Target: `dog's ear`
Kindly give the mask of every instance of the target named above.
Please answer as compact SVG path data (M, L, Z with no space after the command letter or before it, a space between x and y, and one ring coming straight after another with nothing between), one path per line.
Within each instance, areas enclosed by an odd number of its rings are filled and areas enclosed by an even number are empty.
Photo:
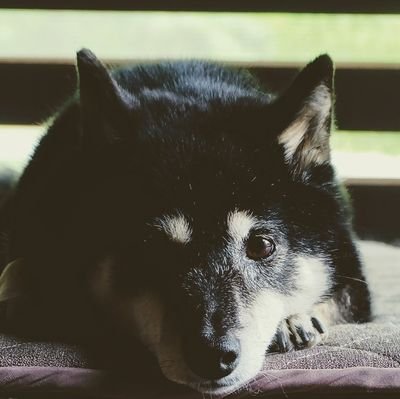
M110 143L121 140L124 136L129 118L129 111L132 107L134 101L133 97L120 87L102 62L88 49L82 49L77 54L77 64L79 95L81 112L82 134L83 147L94 148Z
M283 147L285 159L294 177L305 178L310 167L330 162L330 150L329 139L332 121L333 89L333 81L334 69L332 61L328 55L321 55L303 69L289 88L277 101L274 106L281 118L281 124L279 128L278 143Z

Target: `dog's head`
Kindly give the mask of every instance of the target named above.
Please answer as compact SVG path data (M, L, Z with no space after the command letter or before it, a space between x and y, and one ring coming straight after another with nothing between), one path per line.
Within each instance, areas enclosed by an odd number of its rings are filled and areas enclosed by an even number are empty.
M321 56L307 66L284 94L276 98L264 94L244 77L236 77L230 71L224 81L222 72L214 67L195 63L152 67L131 73L118 71L112 75L88 50L78 54L83 142L87 163L87 187L80 203L84 210L79 220L86 237L90 236L97 259L92 284L96 298L106 306L110 306L118 317L154 353L165 376L171 380L186 384L205 392L224 393L236 388L256 375L263 365L265 354L272 342L279 323L291 314L309 311L330 289L329 273L331 254L337 251L335 234L344 221L330 160L329 137L331 123L333 66L328 56ZM160 85L154 84L157 79L166 80ZM212 79L218 73L222 81Z

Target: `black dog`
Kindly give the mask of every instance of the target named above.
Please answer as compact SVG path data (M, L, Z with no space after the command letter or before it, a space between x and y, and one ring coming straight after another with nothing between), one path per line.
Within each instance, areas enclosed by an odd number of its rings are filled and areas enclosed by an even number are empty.
M8 206L4 230L8 241L8 261L21 258L25 265L25 291L32 302L53 308L54 322L58 326L91 324L93 312L141 341L155 356L163 373L168 379L191 386L204 392L227 393L256 375L262 366L265 352L277 348L283 351L313 346L325 338L328 325L340 322L364 322L370 318L369 296L352 236L347 206L330 161L329 135L332 122L333 64L327 55L320 56L302 71L288 90L279 97L266 93L249 74L202 62L180 62L124 68L109 72L88 49L78 52L79 90L52 122L24 173Z

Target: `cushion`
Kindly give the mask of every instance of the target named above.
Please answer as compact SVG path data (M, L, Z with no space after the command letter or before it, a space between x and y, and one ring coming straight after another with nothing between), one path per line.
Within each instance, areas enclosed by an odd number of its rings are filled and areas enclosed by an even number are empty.
M366 324L342 324L331 328L328 339L321 346L284 354L267 354L264 370L239 391L231 393L230 397L244 397L250 395L293 397L325 394L324 397L345 397L346 393L354 399L356 394L396 395L400 395L400 289L400 248L376 242L360 242L360 246L366 265L366 275L372 291L373 301L374 321ZM94 363L84 348L69 344L30 341L3 334L0 338L0 395L24 397L28 395L49 395L53 398L58 397L130 398L134 397L165 398L179 397L190 398L202 398L200 394L152 375L144 376L140 373L141 358L132 359L132 367L110 368ZM16 292L14 288L0 279L0 298L3 285L3 295L12 297Z

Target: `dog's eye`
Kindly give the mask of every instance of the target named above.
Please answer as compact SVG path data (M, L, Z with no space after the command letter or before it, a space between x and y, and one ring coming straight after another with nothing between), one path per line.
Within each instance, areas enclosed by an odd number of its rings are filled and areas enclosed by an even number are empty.
M266 258L270 256L274 253L275 249L275 244L273 240L269 238L262 235L253 235L247 240L247 244L246 253L249 258L254 260L258 260Z

